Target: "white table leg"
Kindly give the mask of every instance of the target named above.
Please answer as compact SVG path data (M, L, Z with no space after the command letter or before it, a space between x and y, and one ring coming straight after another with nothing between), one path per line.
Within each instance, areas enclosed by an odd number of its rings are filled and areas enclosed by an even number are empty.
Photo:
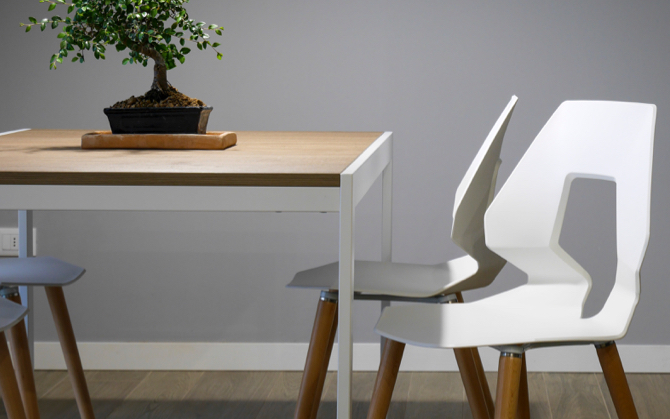
M354 273L354 212L355 206L353 194L353 176L342 175L340 182L340 234L339 267L338 328L339 326L338 349L337 411L337 419L351 419L351 384L353 351L352 320L353 287Z
M382 178L382 261L392 261L392 162L390 162L383 171ZM384 308L390 306L390 301L381 301L381 310L383 311ZM384 338L380 336L380 359L383 352Z
M34 255L33 246L33 212L30 210L19 210L18 215L19 243L19 257L31 257ZM33 317L31 310L28 314L24 319L26 326L31 358L34 364L34 334ZM21 298L22 304L32 310L33 304L33 298L32 287L24 287L19 287L19 293Z

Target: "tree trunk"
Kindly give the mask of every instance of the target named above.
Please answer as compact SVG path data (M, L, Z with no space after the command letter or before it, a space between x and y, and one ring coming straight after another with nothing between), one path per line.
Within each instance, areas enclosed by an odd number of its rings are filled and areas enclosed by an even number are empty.
M157 90L160 92L167 94L169 84L167 80L167 68L163 56L156 50L150 47L142 46L139 51L142 54L154 60L154 75L153 82L151 86L151 90Z

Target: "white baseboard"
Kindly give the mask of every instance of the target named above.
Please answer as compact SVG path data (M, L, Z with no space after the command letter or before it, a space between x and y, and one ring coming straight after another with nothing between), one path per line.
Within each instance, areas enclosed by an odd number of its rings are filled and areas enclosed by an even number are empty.
M79 347L84 369L96 370L303 370L307 349L307 343L162 343L140 342L119 343L111 342L80 342ZM531 350L527 358L528 371L563 372L595 372L601 370L593 346L573 346ZM624 367L627 372L670 373L670 345L618 345ZM456 363L452 350L421 348L407 345L400 370L409 371L457 371ZM35 369L66 369L60 346L57 342L35 342ZM379 363L379 344L369 343L354 344L354 371L376 371ZM481 348L480 353L486 371L497 371L498 352L489 348ZM336 370L337 350L335 346L329 367Z

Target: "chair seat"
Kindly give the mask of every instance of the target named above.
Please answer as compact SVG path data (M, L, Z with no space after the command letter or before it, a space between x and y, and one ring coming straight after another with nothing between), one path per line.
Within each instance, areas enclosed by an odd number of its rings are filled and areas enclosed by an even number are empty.
M17 304L3 298L0 298L0 331L3 331L13 326L17 323L24 318L28 311L27 307Z
M85 269L79 267L60 260L53 257L32 257L28 258L6 258L0 259L0 284L6 286L24 286L28 285L37 286L63 286L71 284L78 279L85 273Z
M425 298L448 293L450 289L477 273L478 263L469 255L440 264L434 265L406 264L402 263L366 261L355 261L354 270L355 279L354 284L354 292L364 294L398 296L418 298ZM338 262L329 264L297 273L287 287L304 288L327 289L338 290L339 268Z
M581 306L569 306L557 303L556 295L574 294L575 290L564 289L551 285L526 285L471 303L433 305L419 304L387 307L383 312L375 328L376 332L383 336L397 341L425 347L455 348L485 346L503 346L520 344L546 344L550 347L552 342L593 342L617 340L625 335L625 329L613 324L611 311L607 305L598 315L588 318L581 318ZM544 292L548 298L541 298Z

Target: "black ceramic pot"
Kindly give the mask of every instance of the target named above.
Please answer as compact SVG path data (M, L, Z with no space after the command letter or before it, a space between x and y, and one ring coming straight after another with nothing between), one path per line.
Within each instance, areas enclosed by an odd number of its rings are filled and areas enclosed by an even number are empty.
M105 108L104 112L109 120L112 134L205 134L209 116L213 107L176 107L174 108L131 108L127 109L111 108Z

